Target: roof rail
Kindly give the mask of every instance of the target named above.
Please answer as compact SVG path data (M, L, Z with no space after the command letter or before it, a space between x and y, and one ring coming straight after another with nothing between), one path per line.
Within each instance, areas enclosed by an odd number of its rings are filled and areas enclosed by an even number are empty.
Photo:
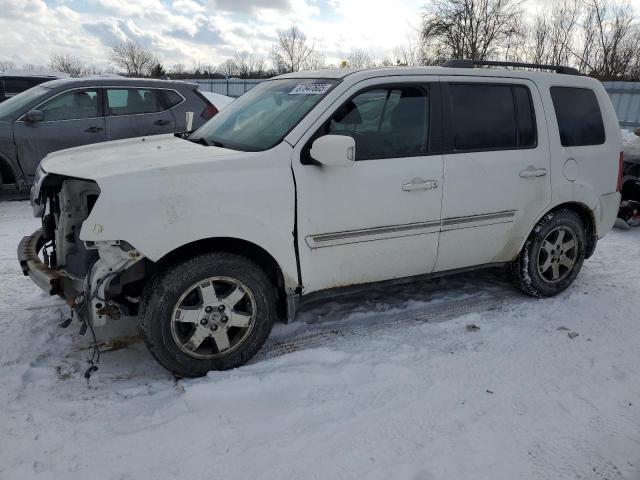
M579 75L579 71L573 67L549 65L532 63L513 62L505 61L473 60L467 59L452 59L445 61L442 65L443 67L458 68L473 68L477 66L496 66L513 67L528 68L554 71L560 74Z

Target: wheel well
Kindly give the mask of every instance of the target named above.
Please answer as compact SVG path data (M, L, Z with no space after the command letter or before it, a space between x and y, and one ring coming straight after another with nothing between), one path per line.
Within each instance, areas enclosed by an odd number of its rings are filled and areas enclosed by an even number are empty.
M4 158L0 157L0 175L1 183L11 184L13 183L17 183L17 181L15 173L8 163Z
M567 203L561 204L553 208L550 212L558 211L563 209L572 211L579 215L585 227L585 231L587 243L587 251L586 258L590 257L595 249L595 245L597 241L593 211L583 204L575 202L569 202Z
M182 246L168 253L155 263L158 268L162 269L172 264L192 257L199 254L214 252L227 252L245 256L257 264L268 276L276 290L278 314L280 318L286 318L287 310L287 301L283 273L276 260L265 250L261 247L248 241L235 238L222 237L199 240Z

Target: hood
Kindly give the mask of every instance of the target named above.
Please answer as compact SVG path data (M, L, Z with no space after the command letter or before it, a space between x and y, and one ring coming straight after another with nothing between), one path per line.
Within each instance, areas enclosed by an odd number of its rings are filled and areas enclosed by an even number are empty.
M42 161L41 166L46 173L50 173L98 181L103 178L156 170L164 170L178 166L192 166L209 163L219 160L251 154L212 146L208 147L175 137L173 134L128 139L89 145L59 151L48 155Z

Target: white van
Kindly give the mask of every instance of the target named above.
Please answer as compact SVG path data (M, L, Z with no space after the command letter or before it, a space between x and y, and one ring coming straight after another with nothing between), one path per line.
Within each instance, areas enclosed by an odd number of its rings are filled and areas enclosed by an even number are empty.
M499 265L508 266L518 288L538 298L555 295L570 286L601 237L612 228L620 200L621 135L614 110L602 85L565 67L515 64L497 64L502 68L477 68L490 62L453 61L442 67L328 70L287 74L261 83L191 134L138 138L82 147L50 154L41 164L32 193L35 215L43 217L43 228L22 240L18 255L24 272L46 291L66 299L80 320L96 327L122 315L138 315L149 349L163 366L183 377L242 365L262 347L276 318L291 319L299 302L337 289ZM522 66L551 70L556 73L522 70Z

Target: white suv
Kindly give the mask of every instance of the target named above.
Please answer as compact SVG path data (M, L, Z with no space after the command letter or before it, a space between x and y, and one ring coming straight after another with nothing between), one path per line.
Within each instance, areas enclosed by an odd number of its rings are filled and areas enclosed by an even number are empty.
M170 135L124 140L51 153L41 164L32 194L34 213L43 217L43 228L22 240L18 254L24 272L49 293L65 297L81 321L99 326L122 315L138 315L149 349L163 366L183 377L242 365L261 348L277 318L292 319L299 301L343 287L499 265L508 266L518 288L540 298L557 294L572 284L584 261L615 222L620 197L617 188L620 167L621 138L616 116L606 92L598 81L571 73L570 69L551 67L556 73L475 67L464 60L446 67L333 70L287 74L261 83L190 135Z

